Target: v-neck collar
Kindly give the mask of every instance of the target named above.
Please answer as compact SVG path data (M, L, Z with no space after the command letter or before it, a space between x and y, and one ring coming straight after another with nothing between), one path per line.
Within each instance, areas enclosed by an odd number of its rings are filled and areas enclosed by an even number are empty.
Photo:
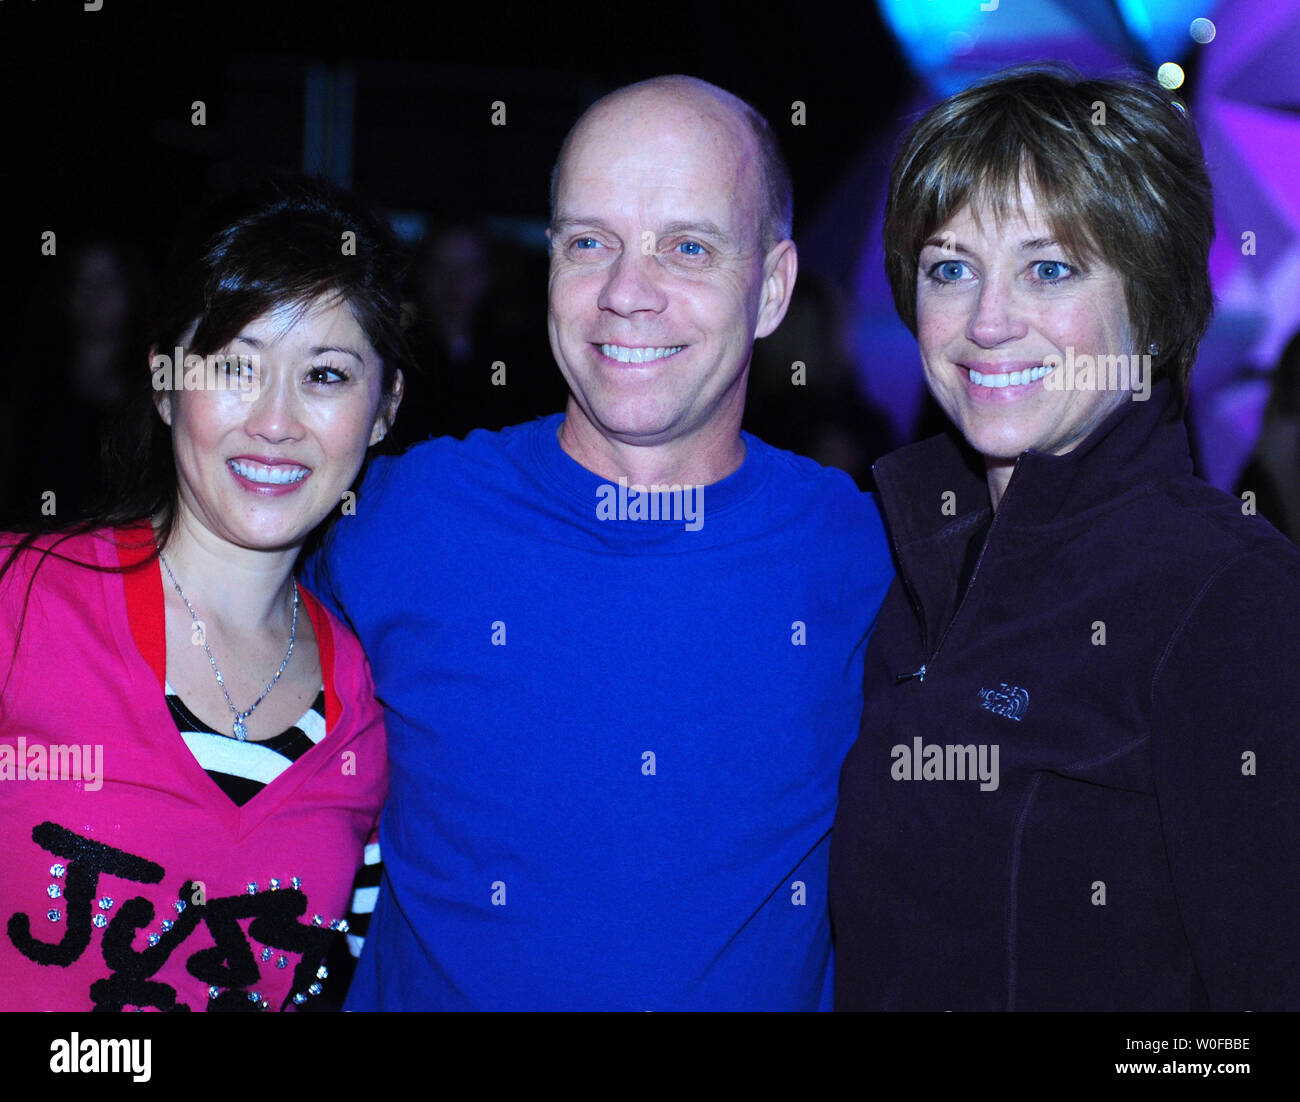
M332 738L342 709L334 681L334 640L327 613L314 596L298 583L298 590L316 636L325 695L326 736L244 805L236 804L204 770L175 727L166 699L166 649L164 593L162 576L151 525L147 519L113 531L122 573L126 610L134 646L157 684L156 705L176 741L171 747L159 747L164 752L179 750L183 753L182 771L192 777L198 790L207 793L210 810L217 814L240 839L261 824L314 770L320 754L333 752Z

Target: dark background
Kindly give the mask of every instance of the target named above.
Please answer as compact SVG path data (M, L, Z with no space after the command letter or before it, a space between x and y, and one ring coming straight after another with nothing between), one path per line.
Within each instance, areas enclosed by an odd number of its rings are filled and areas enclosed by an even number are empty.
M105 0L97 12L71 0L0 0L6 213L0 293L11 354L8 385L0 390L0 524L32 513L45 489L56 489L60 517L86 504L96 484L99 430L112 413L109 397L87 398L69 378L76 340L69 307L85 247L105 240L121 261L132 304L128 336L113 369L122 379L147 357L147 318L170 242L181 220L218 190L273 169L323 171L389 211L413 249L448 225L470 225L492 246L493 288L479 312L492 322L474 350L476 372L497 356L529 371L505 393L477 390L444 400L458 385L433 339L414 329L429 375L412 381L398 427L399 442L505 424L562 408L564 390L545 338L545 239L549 175L563 136L585 107L615 87L665 72L684 72L710 80L747 99L772 120L794 170L797 228L831 193L871 139L895 124L912 83L896 45L870 4L845 17L791 9L787 18L757 17L755 9L606 7L581 14L547 6L402 4L373 0L167 0ZM857 396L849 360L816 336L825 353L774 346L767 400L754 386L746 425L780 445L816 454L810 436L827 417L844 422L821 456L868 478L869 461L895 441ZM804 319L787 327L787 341L837 329L841 291L818 279L807 253L800 264ZM839 382L790 411L788 362L836 358ZM41 255L41 234L57 233L57 255ZM805 104L806 124L790 125L793 102ZM506 126L492 125L493 104L505 103ZM205 104L205 125L191 122L194 101ZM330 105L340 87L352 114Z
M43 258L29 245L47 227L72 235L111 226L157 248L169 222L223 179L265 167L302 168L305 73L310 65L352 66L356 73L355 187L383 206L449 216L486 215L545 218L549 172L566 130L591 101L615 87L664 72L685 72L713 81L755 104L776 125L794 170L798 215L817 205L861 148L863 138L892 123L910 82L892 39L869 4L827 22L792 9L787 20L758 19L752 9L735 14L654 6L633 21L620 6L582 18L545 6L402 4L356 0L201 0L106 0L98 13L50 0L0 0L0 26L5 52L5 152L20 200L9 209L17 221L6 240L6 293L30 283ZM789 126L790 104L797 99L809 105L806 126ZM507 126L491 126L491 103L507 104ZM191 103L206 103L207 126L191 126Z
M936 99L1001 66L1036 59L1066 60L1091 73L1125 66L1150 75L1161 60L1179 59L1215 180L1220 236L1210 263L1220 304L1195 373L1189 418L1195 455L1212 483L1231 490L1251 454L1281 346L1295 327L1293 250L1300 248L1291 148L1300 148L1294 48L1300 41L1300 0L1000 0L880 0L856 5L561 7L346 0L103 0L100 11L84 11L84 0L0 0L0 153L5 221L0 236L0 315L8 351L0 401L0 527L35 511L45 490L58 490L59 516L70 520L95 486L100 428L112 417L111 385L94 394L97 371L117 376L118 391L148 357L147 318L178 222L216 192L274 169L321 171L386 209L415 254L408 294L422 375L411 379L393 440L402 446L436 433L498 427L562 408L565 392L545 339L545 228L549 174L563 136L584 108L610 89L653 75L680 71L715 82L751 102L771 120L793 170L800 274L790 312L777 333L756 345L744 426L773 443L843 468L869 488L871 462L885 451L944 425L922 386L914 339L895 317L878 254L883 192L891 149L908 121ZM434 322L432 270L452 289L471 286L481 279L471 336L454 353ZM113 352L91 369L82 317L118 289L131 304ZM469 261L432 259L448 232L475 238L485 252ZM1219 38L1199 47L1187 36L1189 14L1213 15ZM1260 231L1259 258L1235 255L1242 227ZM509 387L488 386L491 362L510 365ZM792 361L806 362L808 386L791 387ZM41 255L43 232L57 233L57 255ZM505 104L506 126L492 125L493 104ZM193 102L204 102L205 125L192 124Z

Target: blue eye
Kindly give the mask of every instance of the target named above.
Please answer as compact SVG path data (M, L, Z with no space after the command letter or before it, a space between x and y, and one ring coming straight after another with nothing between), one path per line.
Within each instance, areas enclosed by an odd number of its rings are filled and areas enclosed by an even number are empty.
M598 243L594 238L588 237L579 237L572 243L575 248L586 250L598 247Z
M939 283L946 283L957 282L963 279L966 266L964 262L953 260L943 260L932 265L927 273L930 279Z
M1038 261L1034 266L1036 277L1041 282L1052 284L1057 283L1073 274L1072 268L1062 262L1056 261Z
M682 255L691 256L702 256L705 252L704 247L699 243L695 241L682 241L677 247L679 251Z

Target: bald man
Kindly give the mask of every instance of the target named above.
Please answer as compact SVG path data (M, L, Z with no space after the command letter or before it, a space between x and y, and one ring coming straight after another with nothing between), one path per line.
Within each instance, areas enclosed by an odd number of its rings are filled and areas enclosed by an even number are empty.
M740 429L752 344L780 324L797 274L788 171L766 121L730 93L689 77L664 77L618 90L590 107L566 138L553 176L548 321L552 351L571 392L564 413L494 433L432 440L376 467L316 568L364 642L388 721L392 782L380 834L385 871L348 1009L655 1010L809 1010L830 1007L831 943L826 898L829 834L841 761L858 733L864 644L893 572L876 507L844 474L767 445Z

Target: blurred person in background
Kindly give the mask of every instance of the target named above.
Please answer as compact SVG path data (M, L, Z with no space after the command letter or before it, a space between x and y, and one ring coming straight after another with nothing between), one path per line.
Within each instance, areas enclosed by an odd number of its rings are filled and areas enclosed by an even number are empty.
M1261 430L1251 457L1238 482L1236 490L1239 497L1246 492L1254 493L1256 511L1294 542L1300 543L1300 331L1288 341L1275 369Z
M0 443L6 473L0 498L0 521L28 520L40 516L77 516L101 490L101 437L128 393L131 371L148 352L147 326L155 295L152 277L138 247L123 238L93 234L76 247L65 266L36 290L30 309L29 345L21 361L40 368L28 372L21 406L13 404L13 393L4 401L2 417L10 426Z
M805 272L797 283L784 323L769 339L755 345L743 426L767 442L848 472L863 490L871 486L871 464L896 446L889 423L859 391L854 364L848 351L840 296L832 283Z
M394 445L401 448L441 434L462 437L475 428L497 429L548 414L564 402L564 381L550 360L548 348L538 336L545 307L544 298L535 293L545 266L545 255L534 256L508 242L493 241L481 227L472 223L452 222L434 230L423 244L415 268L415 312L409 335L416 369L409 373L401 418L395 430Z

